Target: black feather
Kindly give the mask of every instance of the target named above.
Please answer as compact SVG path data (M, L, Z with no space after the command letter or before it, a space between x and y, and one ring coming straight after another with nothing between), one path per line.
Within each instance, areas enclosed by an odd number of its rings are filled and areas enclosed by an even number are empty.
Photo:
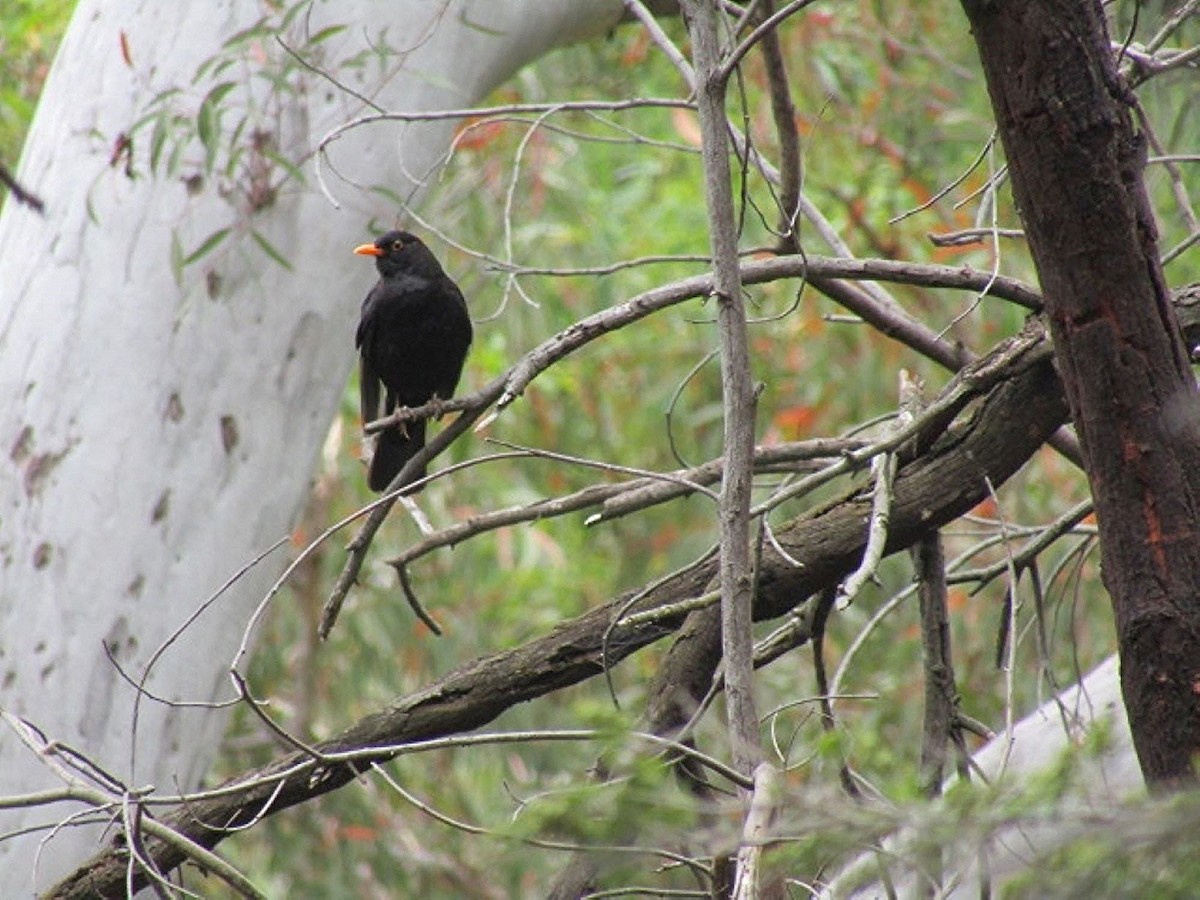
M408 232L392 231L355 251L375 258L380 278L364 300L356 336L361 365L361 409L364 423L383 417L399 406L416 407L434 399L450 400L456 389L472 337L472 327L464 296L425 244ZM379 433L367 481L372 490L383 491L425 442L426 424L424 420ZM413 475L413 481L424 476L424 470ZM381 385L384 403L380 407Z

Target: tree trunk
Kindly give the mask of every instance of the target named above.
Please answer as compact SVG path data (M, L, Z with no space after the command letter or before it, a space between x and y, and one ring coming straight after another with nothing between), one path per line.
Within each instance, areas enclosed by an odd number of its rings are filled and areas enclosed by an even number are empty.
M1097 825L1086 813L1094 810L1097 820L1111 813L1115 804L1143 794L1144 790L1121 701L1115 657L1108 659L1075 684L1016 722L1011 735L1001 732L971 756L973 778L978 774L1003 794L1005 783L1024 784L1062 766L1063 758L1091 735L1100 732L1107 737L1094 751L1072 755L1071 777L1064 788L1073 814L1067 818L1028 816L992 831L963 828L946 850L945 900L974 900L986 896L1005 896L1005 886L1015 878L1028 878L1031 870ZM877 848L860 855L839 870L817 896L822 900L866 900L883 896L916 897L929 887L929 874L914 849L929 845L928 822L902 829L884 838L882 854ZM1064 711L1071 719L1070 735L1063 725Z
M0 622L4 707L101 763L130 786L194 787L215 750L225 719L215 712L142 702L135 740L131 735L133 695L105 651L136 679L157 647L241 566L288 533L307 497L312 473L353 360L353 324L374 272L351 261L349 249L368 236L369 222L391 224L401 212L393 201L353 185L382 185L407 198L445 150L455 123L374 125L348 134L330 148L341 209L333 209L312 180L311 150L328 130L371 109L342 89L300 65L287 70L288 90L271 94L255 70L287 65L291 59L269 33L226 46L227 38L259 21L265 6L249 0L186 4L81 0L49 78L17 177L46 201L45 216L10 202L0 218L0 424L9 476L0 480ZM358 2L315 7L282 35L293 48L329 24L349 26L312 47L309 58L385 108L410 111L469 106L523 65L558 45L605 32L622 15L619 0L480 0L443 4ZM250 571L166 653L146 687L159 697L197 701L217 699L250 612L282 568L280 551ZM183 92L164 99L195 132L176 178L151 177L152 129L133 127L158 93L171 87ZM11 795L59 784L8 728L0 731L0 792ZM48 883L89 852L97 833L65 828L43 850L36 879ZM0 843L0 885L27 885L41 833ZM385 29L396 55L371 66L336 73L337 62L368 52ZM206 119L202 100L226 81L235 82L221 100L227 114ZM231 230L214 250L186 266L181 260L225 227ZM42 812L9 812L6 831L44 820ZM232 149L242 153L230 191L220 172ZM222 56L238 63L193 79L202 63ZM272 153L302 166L306 179L287 178ZM235 137L234 124L249 110L247 126ZM161 143L160 171L173 143Z
M1200 749L1200 535L1200 453L1195 384L1168 297L1156 245L1156 228L1142 181L1147 142L1133 127L1130 91L1117 72L1101 6L1097 0L1019 0L1003 3L963 0L979 50L1009 166L1013 191L1039 273L1061 375L1084 451L1099 522L1103 577L1114 607L1118 631L1123 694L1140 763L1149 784L1166 785L1195 778L1191 757Z

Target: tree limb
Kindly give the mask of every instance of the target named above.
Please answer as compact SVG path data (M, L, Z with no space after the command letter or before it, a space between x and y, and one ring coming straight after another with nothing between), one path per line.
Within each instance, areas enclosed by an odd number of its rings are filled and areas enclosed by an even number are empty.
M397 477L398 484L431 460L495 404L497 410L482 420L481 428L519 397L538 375L554 363L599 338L651 314L686 301L711 295L714 289L712 277L706 274L673 282L638 295L625 302L585 317L543 342L520 359L509 371L473 394L453 402L463 413L452 423L432 438ZM878 260L848 259L797 255L741 263L740 274L742 284L761 284L788 278L824 279L822 290L830 290L848 280L884 281L981 291L1035 310L1041 307L1037 291L1013 278L997 277L968 268ZM395 498L386 496L379 501L348 545L348 557L327 601L319 629L322 636L327 636L359 574L374 536L389 512ZM954 370L970 359L966 352L955 353L945 341L944 352L930 351L931 331L913 320L915 331L900 333L888 328L884 332ZM419 411L414 409L404 415L415 416Z
M696 99L700 123L706 202L713 259L713 293L716 299L723 403L724 474L718 512L720 589L729 738L735 767L745 774L751 774L763 758L753 688L752 583L750 533L750 506L756 401L751 372L746 316L738 257L738 230L732 190L725 110L726 79L720 74L721 45L718 30L718 0L688 0L683 5L691 36L697 84Z

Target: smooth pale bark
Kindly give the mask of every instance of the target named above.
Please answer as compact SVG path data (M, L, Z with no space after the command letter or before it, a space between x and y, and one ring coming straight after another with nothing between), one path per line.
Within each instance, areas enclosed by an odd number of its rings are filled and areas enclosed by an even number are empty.
M1062 803L1070 815L1002 829L990 836L986 846L987 871L980 871L979 835L964 827L962 841L945 847L943 857L948 862L942 880L947 900L967 900L980 897L987 888L997 897L1008 881L1029 871L1040 860L1096 826L1086 813L1092 809L1100 816L1110 813L1115 805L1145 792L1145 784L1138 763L1122 699L1117 657L1113 656L1084 677L1080 683L1047 702L1016 724L1011 736L1001 733L972 756L979 772L1001 791L1006 783L1019 786L1061 766L1065 755L1072 753L1071 778ZM833 879L820 896L824 898L873 898L888 895L916 897L928 888L927 873L917 874L912 865L919 857L913 850L928 822L885 839L884 853L866 853ZM1098 730L1107 736L1097 753L1078 749ZM887 869L888 885L879 880L881 866Z
M229 203L209 184L192 195L179 180L148 177L148 130L135 135L133 179L109 161L118 134L128 132L156 92L178 85L186 93L175 101L193 114L212 82L191 83L198 66L264 12L254 0L186 4L81 0L48 81L17 177L48 203L44 217L9 202L0 218L0 421L6 473L0 480L0 664L3 706L85 753L131 785L157 784L165 792L196 784L216 751L224 716L143 702L134 755L130 720L134 694L104 655L105 642L127 671L138 674L155 648L246 562L289 532L306 500L312 472L353 361L353 322L374 273L347 252L375 224L391 224L400 212L392 200L354 185L382 185L404 196L445 150L454 125L379 124L350 133L331 148L331 159L344 179L330 182L343 207L335 210L317 191L308 153L327 130L370 109L311 72L264 127L275 128L282 156L302 161L308 184L289 183L272 203L255 212ZM520 67L556 46L606 32L622 14L618 0L477 0L443 3L358 1L314 6L309 31L340 22L351 27L320 46L327 59L345 59L382 33L396 52L382 75L368 67L338 76L387 109L412 111L470 106ZM278 552L250 571L164 655L147 687L162 697L202 702L230 694L226 672L251 610L282 568ZM96 833L68 829L49 842L32 874L39 835L0 843L0 885L47 884L92 849ZM60 783L7 728L0 732L0 795L53 787ZM229 224L236 232L176 281L169 264L173 231L187 252ZM4 813L3 832L52 819L48 810ZM292 262L292 272L271 261L246 234L253 226ZM266 37L253 53L278 58L284 51ZM251 78L252 66L233 66L219 80ZM242 85L225 98L233 109L247 98Z

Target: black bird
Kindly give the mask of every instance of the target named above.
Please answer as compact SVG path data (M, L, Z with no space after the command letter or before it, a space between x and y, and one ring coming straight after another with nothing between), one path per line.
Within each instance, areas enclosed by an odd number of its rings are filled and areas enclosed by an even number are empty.
M403 231L390 231L372 243L355 247L355 254L374 256L380 279L365 298L356 335L361 361L361 412L364 423L383 417L399 406L416 407L435 399L450 400L456 388L472 337L472 328L465 298L426 245L414 235ZM381 492L425 443L426 420L418 420L379 432L368 474L369 488ZM387 393L382 412L380 408L380 383ZM413 479L424 476L423 469Z

